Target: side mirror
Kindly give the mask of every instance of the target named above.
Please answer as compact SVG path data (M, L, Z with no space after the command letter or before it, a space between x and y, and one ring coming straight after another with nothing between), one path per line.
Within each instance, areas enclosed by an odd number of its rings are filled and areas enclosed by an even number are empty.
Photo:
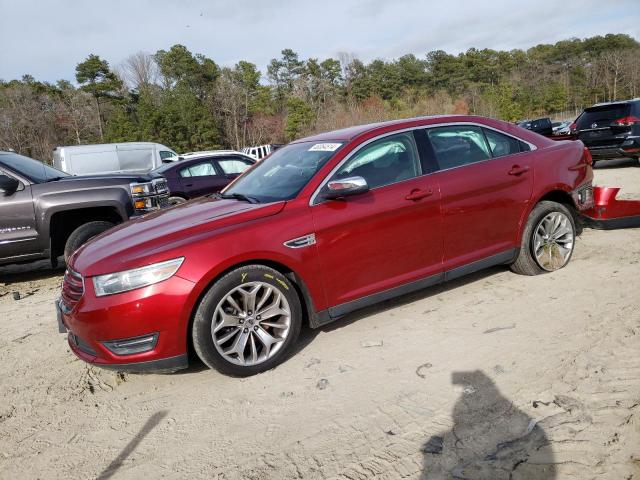
M18 180L5 175L0 175L0 191L3 191L7 195L11 195L16 192L20 184Z
M369 190L369 186L364 178L359 176L355 176L342 179L329 181L324 190L322 196L326 199L337 199L349 196L366 192Z

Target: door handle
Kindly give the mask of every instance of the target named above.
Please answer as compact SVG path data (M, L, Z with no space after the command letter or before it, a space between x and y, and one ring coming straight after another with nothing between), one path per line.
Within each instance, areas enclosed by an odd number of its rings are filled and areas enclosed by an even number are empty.
M518 176L525 173L529 171L530 167L529 166L525 166L513 165L511 169L508 173L509 175Z
M194 185L191 183L189 184L185 184L186 187L191 187Z
M416 201L433 195L433 190L431 189L426 190L414 189L404 198L407 200Z

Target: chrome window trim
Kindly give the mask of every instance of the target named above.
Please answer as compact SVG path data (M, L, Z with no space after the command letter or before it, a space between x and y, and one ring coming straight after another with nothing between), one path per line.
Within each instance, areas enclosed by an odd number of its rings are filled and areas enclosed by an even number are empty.
M471 164L462 165L446 169L442 169L432 172L422 173L418 176L374 188L369 191L371 191L417 178L438 173L481 163L508 156L513 156L528 153L537 150L537 146L516 136L490 126L475 122L449 122L445 123L415 126L384 133L370 139L364 142L351 152L337 165L333 168L316 189L310 198L308 205L313 206L324 202L321 200L316 203L317 198L321 191L331 178L340 168L345 163L365 146L373 142L388 136L418 130L425 130L435 128L453 126L474 126L489 129L517 140L528 145L531 150L524 152L518 152L510 155L506 155L499 157L491 157L485 160ZM420 169L422 169L422 162L420 162ZM348 140L344 145L349 144ZM417 155L420 156L419 150Z

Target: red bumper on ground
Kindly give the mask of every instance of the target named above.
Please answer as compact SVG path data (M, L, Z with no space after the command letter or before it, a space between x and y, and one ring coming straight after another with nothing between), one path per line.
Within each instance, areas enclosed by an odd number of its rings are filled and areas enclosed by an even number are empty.
M640 227L640 200L618 200L616 197L620 189L617 187L594 187L593 191L594 195L594 207L588 210L581 212L583 219L588 227L607 230Z

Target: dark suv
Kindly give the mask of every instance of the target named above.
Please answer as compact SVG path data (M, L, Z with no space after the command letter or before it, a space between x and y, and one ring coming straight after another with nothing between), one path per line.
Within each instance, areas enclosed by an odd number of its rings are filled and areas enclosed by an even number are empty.
M584 110L571 127L572 132L588 147L593 158L594 164L599 160L631 157L636 159L640 158L640 98L631 100L597 104Z

